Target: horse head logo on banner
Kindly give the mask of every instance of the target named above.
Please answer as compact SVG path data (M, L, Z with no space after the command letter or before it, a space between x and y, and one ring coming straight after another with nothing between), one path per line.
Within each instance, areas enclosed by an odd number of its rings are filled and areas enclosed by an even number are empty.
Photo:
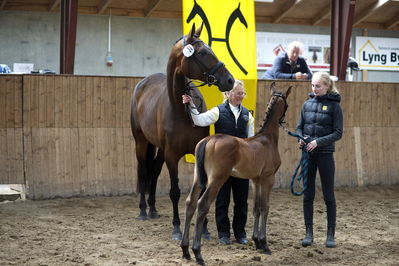
M222 42L226 43L226 46L229 54L235 63L242 72L247 76L248 72L244 67L238 60L234 54L231 48L230 41L230 35L233 25L237 19L248 29L247 21L244 16L240 9L241 3L238 3L238 7L231 13L229 17L226 25L226 29L224 38L213 37L212 33L212 29L210 23L206 14L205 13L203 8L198 4L196 0L194 0L194 5L191 11L186 20L186 23L190 23L196 15L200 16L203 22L208 33L208 45L212 47L212 42Z

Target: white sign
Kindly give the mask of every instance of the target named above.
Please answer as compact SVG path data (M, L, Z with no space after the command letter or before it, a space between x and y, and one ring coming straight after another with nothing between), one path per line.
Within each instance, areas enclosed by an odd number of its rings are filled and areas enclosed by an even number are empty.
M34 64L30 63L14 63L13 66L13 73L16 74L29 74L33 70Z
M360 37L356 37L356 59L359 65L360 69L377 70L382 70L399 71L399 38Z
M271 67L276 56L287 50L288 44L293 41L300 41L304 46L304 50L302 55L307 61L308 65L312 71L318 70L329 71L330 55L330 36L328 35L295 34L285 33L263 32L256 32L257 46L257 65L258 69L266 69Z

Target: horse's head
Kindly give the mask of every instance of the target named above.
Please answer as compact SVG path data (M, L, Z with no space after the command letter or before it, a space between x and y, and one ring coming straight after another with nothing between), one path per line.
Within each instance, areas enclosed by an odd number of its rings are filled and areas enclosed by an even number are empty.
M271 96L270 103L275 103L272 105L278 105L279 110L281 110L281 114L282 114L279 120L280 125L281 125L286 122L284 121L286 112L288 108L287 98L291 91L292 87L293 86L289 86L289 88L284 92L277 91L275 84L275 82L274 81L271 85L270 92L271 90Z
M185 77L192 79L197 79L202 81L209 85L216 85L221 92L232 90L234 83L234 78L221 61L219 61L217 57L209 46L204 43L199 37L201 33L203 25L202 25L195 31L195 23L193 26L189 34L183 37L180 42L181 70Z

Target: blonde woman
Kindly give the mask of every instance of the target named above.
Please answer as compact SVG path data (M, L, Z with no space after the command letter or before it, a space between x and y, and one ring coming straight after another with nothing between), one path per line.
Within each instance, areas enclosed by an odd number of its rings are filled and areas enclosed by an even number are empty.
M244 84L241 80L236 80L232 90L224 93L225 98L225 102L203 113L199 113L195 107L190 96L183 94L183 104L189 103L192 109L191 113L194 124L198 126L204 126L215 125L215 133L221 133L243 138L254 136L254 119L251 114L242 104L242 102L246 94ZM220 190L216 200L216 207L215 212L219 241L222 244L230 245L230 223L228 213L231 191L232 191L234 203L234 210L232 226L236 241L240 244L248 244L245 228L247 217L248 206L247 204L249 183L249 179L242 179L234 177L230 177Z
M296 131L299 135L309 137L313 140L307 144L306 150L310 152L310 157L308 167L308 186L304 193L303 206L306 231L306 235L302 242L302 246L309 246L313 244L313 203L315 196L315 182L317 169L319 171L324 199L327 211L327 232L326 247L336 247L335 238L336 214L336 204L334 192L335 164L333 153L335 150L335 142L339 140L342 136L343 130L343 117L340 105L341 98L333 80L327 72L318 72L313 75L312 82L312 93L309 94L309 99L303 104ZM306 144L301 139L299 142L300 147Z

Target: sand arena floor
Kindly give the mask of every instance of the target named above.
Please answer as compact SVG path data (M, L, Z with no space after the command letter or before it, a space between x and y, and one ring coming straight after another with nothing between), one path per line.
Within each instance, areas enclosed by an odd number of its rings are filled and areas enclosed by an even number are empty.
M31 201L0 202L0 265L195 265L195 260L187 261L182 259L179 243L171 240L171 202L167 196L157 197L157 207L162 217L156 220L138 221L134 218L138 215L138 197L134 196L117 197L78 198ZM252 242L245 246L234 243L228 246L218 244L214 219L214 206L209 213L209 228L213 239L203 242L202 253L208 265L399 265L399 185L395 186L376 186L360 188L342 188L336 190L337 206L337 227L336 234L337 248L327 249L324 245L326 231L325 208L320 191L317 191L315 210L315 245L305 248L301 247L300 240L304 234L302 215L302 197L294 197L287 190L273 189L268 225L268 243L273 253L270 257L256 251ZM252 235L252 214L248 214L247 235ZM180 210L182 220L184 211L184 201L187 195L182 195L180 202ZM252 198L248 204L252 210Z

